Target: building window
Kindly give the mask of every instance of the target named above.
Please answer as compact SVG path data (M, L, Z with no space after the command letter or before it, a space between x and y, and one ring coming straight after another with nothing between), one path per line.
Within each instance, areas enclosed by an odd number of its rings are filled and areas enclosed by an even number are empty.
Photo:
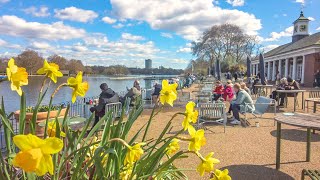
M302 75L302 64L300 63L298 64L297 65L297 74L296 78L297 80L300 79L301 81Z

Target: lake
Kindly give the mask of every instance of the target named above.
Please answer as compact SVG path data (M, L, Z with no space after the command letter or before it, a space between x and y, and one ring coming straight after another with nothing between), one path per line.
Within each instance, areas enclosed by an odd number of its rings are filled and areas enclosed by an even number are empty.
M83 81L88 81L89 85L89 89L86 95L86 97L98 96L101 91L99 87L101 83L107 83L110 88L117 92L126 91L126 87L131 88L135 79L140 80L140 86L147 89L151 88L155 80L143 79L147 76L131 76L123 77L114 78L116 77L98 76L89 76L87 77L83 77ZM20 97L15 91L11 91L10 82L2 82L0 85L0 94L4 99L5 106L7 115L8 114L20 108ZM29 76L29 86L22 86L27 98L27 106L33 106L36 104L43 79L43 76ZM68 87L63 87L55 96L53 104L56 104L64 102L71 101L71 96L72 90ZM48 104L50 99L51 95L57 87L62 83L67 82L68 77L63 77L58 79L58 81L55 85L52 81L51 83L46 96L44 99L42 104ZM174 77L176 76L166 76L160 75L158 76L151 76L155 79L160 82L159 80L165 78Z

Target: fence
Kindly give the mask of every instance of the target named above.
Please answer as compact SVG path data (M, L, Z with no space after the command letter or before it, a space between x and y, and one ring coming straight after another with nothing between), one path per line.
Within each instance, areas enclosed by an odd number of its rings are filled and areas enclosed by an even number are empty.
M69 117L73 117L77 116L87 118L89 118L91 114L90 109L93 105L89 103L91 102L96 102L94 101L100 97L98 96L95 96L91 97L87 97L80 99L79 99L75 101L77 102L73 103L71 101L59 103L54 105L62 105L65 107L70 106L70 108L68 114ZM143 89L142 92L142 98L144 101L146 105L152 105L152 100L151 96L152 92L152 89ZM6 148L4 136L4 130L1 118L0 121L0 149L2 153L6 153ZM14 131L14 133L18 133L19 129L19 125L17 120L12 116L10 120L11 123ZM119 96L125 96L126 92L118 92Z
M93 96L95 97L87 97L80 99L79 99L74 103L71 102L71 101L59 103L54 105L62 105L66 107L70 104L70 108L68 113L69 117L73 117L78 116L87 118L91 115L90 108L93 106L89 103L90 101L95 102L93 101L99 97L97 96ZM2 153L5 153L6 152L6 148L4 136L4 130L1 118L0 120L0 149ZM19 129L19 122L12 116L11 120L10 118L10 124L11 122L14 132L14 133L18 133Z

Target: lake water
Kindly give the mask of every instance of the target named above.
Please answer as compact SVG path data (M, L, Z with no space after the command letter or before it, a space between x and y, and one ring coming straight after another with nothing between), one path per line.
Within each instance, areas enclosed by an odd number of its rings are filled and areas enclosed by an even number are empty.
M112 77L100 76L94 77L83 77L84 81L88 81L89 85L89 89L86 95L86 97L98 96L101 91L99 87L101 83L107 83L110 88L117 92L126 91L126 87L132 87L134 80L136 79L140 81L140 86L147 89L151 88L155 80L150 80L148 79L144 80L145 76L140 76L130 77L130 79L116 79ZM6 110L8 114L20 108L20 97L15 91L11 91L9 82L2 82L0 85L0 96L3 96ZM36 104L41 85L44 77L38 76L29 76L29 85L22 87L26 95L27 102L27 106L33 106ZM55 96L53 103L55 104L64 102L71 101L71 96L72 90L68 87L63 87ZM51 84L48 89L48 93L44 99L42 104L48 104L52 93L56 89L58 85L67 81L68 77L63 77L57 80L59 81L55 84L51 82ZM155 76L157 80L165 78L164 76Z

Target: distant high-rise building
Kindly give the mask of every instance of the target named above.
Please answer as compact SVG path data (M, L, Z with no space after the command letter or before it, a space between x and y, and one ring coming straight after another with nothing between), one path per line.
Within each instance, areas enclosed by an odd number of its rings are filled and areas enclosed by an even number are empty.
M152 69L152 60L150 59L146 59L145 62L145 69Z

